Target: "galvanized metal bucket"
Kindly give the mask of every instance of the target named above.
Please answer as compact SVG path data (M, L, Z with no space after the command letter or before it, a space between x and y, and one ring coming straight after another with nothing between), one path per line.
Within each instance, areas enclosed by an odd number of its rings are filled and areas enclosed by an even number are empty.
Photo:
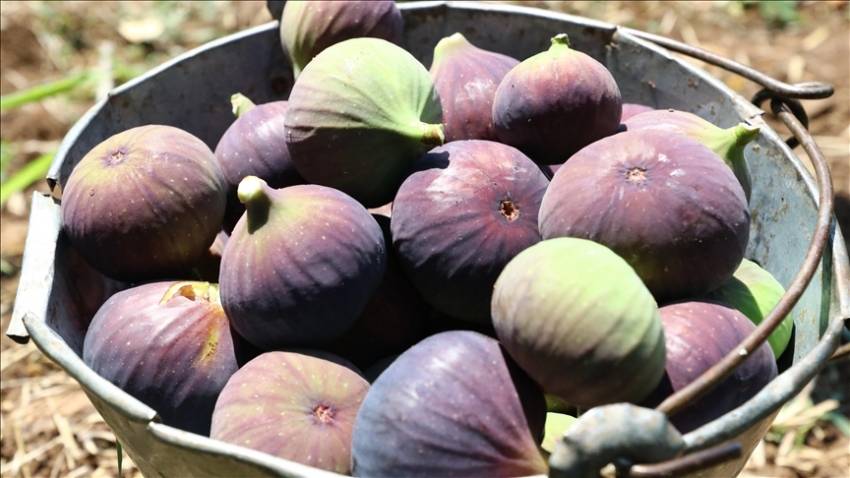
M781 375L744 406L685 436L685 456L667 463L635 465L625 471L633 476L654 476L676 471L708 476L736 476L778 410L816 374L837 348L850 308L850 276L846 246L832 216L832 192L828 171L816 147L786 106L799 117L805 114L790 97L825 97L832 93L820 85L782 85L743 67L708 55L700 58L723 65L769 87L756 100L772 99L773 109L798 136L817 167L818 179L813 178L788 146L761 118L762 111L701 69L695 68L656 44L697 56L706 54L665 39L587 19L540 10L504 5L441 1L399 3L404 17L406 48L425 65L430 65L435 44L442 38L459 31L479 47L523 59L546 49L555 33L568 33L572 46L605 64L620 85L624 101L693 112L724 128L746 120L761 127L761 134L745 151L752 172L751 235L746 256L769 270L788 290L773 316L792 308L796 331L788 351L780 360ZM340 476L163 425L156 412L95 374L80 358L87 323L109 295L125 286L97 274L70 248L63 234L58 198L34 194L18 295L7 335L22 343L31 337L39 348L79 382L144 476ZM277 21L206 44L112 91L74 126L62 143L47 179L51 187L63 186L74 166L91 148L115 133L144 124L165 124L185 129L213 147L234 119L229 106L230 95L240 91L258 103L286 99L293 83L292 71L280 45ZM736 364L735 358L708 375L703 386L709 385ZM749 350L761 343L769 331L764 327L740 347ZM690 397L686 393L664 406L663 411L672 412ZM283 2L270 2L270 9L279 13Z

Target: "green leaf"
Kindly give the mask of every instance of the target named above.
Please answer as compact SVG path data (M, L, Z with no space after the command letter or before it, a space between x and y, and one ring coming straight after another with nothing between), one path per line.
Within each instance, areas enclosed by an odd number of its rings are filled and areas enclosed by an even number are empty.
M37 181L44 178L54 157L55 152L50 152L42 155L29 162L20 170L1 184L0 185L0 206L2 206L13 193L25 189Z
M100 73L88 71L70 77L55 81L46 83L0 97L0 110L6 110L14 108L52 96L71 90L92 80L96 80Z
M13 158L15 153L15 149L13 145L8 142L4 140L0 140L0 183L5 181L7 169Z
M0 259L0 273L10 277L14 275L17 271L15 267L7 261Z
M118 474L120 478L120 476L122 472L123 452L122 447L119 441L116 439L117 458L118 462Z

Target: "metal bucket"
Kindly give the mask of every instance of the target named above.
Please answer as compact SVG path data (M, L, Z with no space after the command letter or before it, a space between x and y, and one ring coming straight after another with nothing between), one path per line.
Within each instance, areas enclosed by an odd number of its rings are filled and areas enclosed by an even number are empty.
M831 215L831 190L819 196L819 185L783 140L761 120L762 111L701 69L684 62L636 32L584 18L521 7L470 2L413 2L398 4L404 16L406 48L426 66L431 64L433 48L441 38L460 31L476 46L522 59L547 49L554 34L568 33L572 46L605 64L618 82L624 101L693 112L725 129L746 119L761 127L761 134L746 150L753 179L751 207L752 228L746 257L760 263L788 289L786 304L793 307L795 330L789 349L779 362L782 374L746 405L685 436L686 455L677 462L632 468L631 474L647 476L673 470L695 470L706 476L736 476L780 407L817 373L838 345L844 319L850 315L850 277L846 247ZM31 337L41 351L77 380L144 476L340 476L163 425L156 412L97 375L80 360L82 342L88 322L109 295L126 286L97 274L70 248L63 232L58 198L34 194L20 284L8 335L21 343ZM173 60L120 87L89 110L63 140L47 178L51 188L64 185L74 166L90 149L113 134L144 124L165 124L185 129L213 147L234 119L229 104L230 95L240 91L258 103L287 99L294 78L281 46L277 21L206 44ZM707 450L731 441L742 444L738 459L700 461ZM819 172L820 190L830 177Z

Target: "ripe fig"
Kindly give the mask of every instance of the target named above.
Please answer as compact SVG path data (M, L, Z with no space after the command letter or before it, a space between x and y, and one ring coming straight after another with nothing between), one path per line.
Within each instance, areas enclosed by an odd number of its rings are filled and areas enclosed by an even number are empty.
M349 39L361 37L376 37L401 45L403 38L403 18L394 1L389 0L369 1L290 1L285 2L280 23L280 37L283 48L292 62L294 77L297 79L304 68L310 61L329 46Z
M584 53L571 49L566 33L553 37L550 49L526 59L508 73L498 87L493 104L493 122L499 140L522 151L537 163L552 164L563 163L578 150L595 141L616 133L621 119L622 102L620 91L612 75L603 65Z
M542 392L505 354L496 340L471 331L452 331L428 337L403 353L376 379L363 402L355 423L352 442L352 471L354 476L378 477L385 476L433 477L453 476L509 477L545 474L548 467L537 445L542 441L546 410Z
M748 202L751 191L751 180L748 166L744 154L744 148L758 136L760 127L742 123L727 129L723 129L692 113L671 109L648 112L623 121L626 130L640 130L647 129L667 131L683 134L702 143L716 153L731 169L743 188Z
M70 242L89 264L106 276L119 281L131 283L161 279L179 278L204 256L221 228L225 205L225 184L222 172L212 151L198 138L180 129L162 125L149 125L130 129L112 136L90 150L74 168L63 191L62 208L64 231Z
M317 185L298 185L276 190L271 188L260 178L248 175L239 185L238 196L248 209L235 227L222 255L220 277L222 305L235 329L251 343L266 350L295 346L321 345L339 336L352 325L379 284L386 265L385 243L380 227L364 207L340 191Z
M500 342L512 357L546 392L574 405L587 408L609 403L641 400L653 390L664 374L664 337L660 318L653 297L626 261L604 246L588 240L573 238L556 238L543 241L521 252L504 268L495 285L492 303L493 323Z
M394 200L391 222L393 244L406 273L422 296L435 308L455 318L485 323L490 323L490 303L493 285L505 264L519 252L541 240L537 225L537 211L549 181L531 160L515 148L495 142L482 140L454 141L432 150L414 165L414 170L403 183Z
M700 300L680 302L666 305L658 309L663 322L666 346L666 373L656 389L643 402L644 406L653 408L670 395L696 379L741 343L755 328L754 324L740 312L724 304L712 301ZM746 402L777 376L777 367L771 347L765 342L728 377L709 393L688 404L686 408L670 417L671 422L682 434L687 433L726 414Z
M540 212L540 231L544 239L563 236L589 239L607 246L626 260L634 269L659 302L700 296L718 287L732 275L743 257L748 242L750 219L744 192L732 172L714 152L687 136L663 131L639 130L625 132L597 141L573 156L555 175L544 197Z
M434 57L430 72L433 78L442 103L445 142L473 139L499 141L493 126L492 109L495 92L504 76L520 62L509 56L485 50L472 45L461 33L456 33L439 41L434 50Z
M632 103L623 103L622 108L621 123L632 117L645 112L651 111L655 111L655 109L651 107L643 105Z
M223 228L229 234L245 210L245 206L238 200L237 189L240 181L245 177L251 175L259 177L267 182L274 189L305 183L292 162L284 140L284 121L287 105L287 101L277 101L255 106L247 99L238 94L233 97L235 108L239 112L236 121L225 131L216 148L215 154L221 166L227 185L227 200Z
M227 381L238 368L237 355L238 339L231 335L229 324L220 304L217 285L203 282L151 282L116 293L98 310L85 337L82 357L85 363L101 376L155 410L167 425L205 436L209 435L211 418L217 397Z
M221 392L212 415L211 438L242 446L317 468L342 474L349 474L352 431L357 413L369 387L369 383L350 365L341 365L342 359L323 352L306 350L267 352L250 361L235 373Z
M297 170L308 182L339 189L368 207L379 207L391 201L411 165L427 150L444 143L441 104L431 76L421 63L405 50L387 41L375 38L356 38L332 45L314 58L296 82L290 95L285 123L286 143Z
M432 308L419 294L406 276L394 251L389 246L392 242L390 234L390 219L385 216L372 214L382 229L384 240L387 245L387 267L380 284L353 325L343 334L321 348L346 359L364 370L383 357L394 354L399 354L425 337L426 327Z
M767 271L751 261L743 259L734 274L718 288L706 294L704 298L725 303L741 312L757 326L771 312L785 292L783 286ZM768 342L776 358L780 357L790 341L793 327L793 318L790 312L768 338Z

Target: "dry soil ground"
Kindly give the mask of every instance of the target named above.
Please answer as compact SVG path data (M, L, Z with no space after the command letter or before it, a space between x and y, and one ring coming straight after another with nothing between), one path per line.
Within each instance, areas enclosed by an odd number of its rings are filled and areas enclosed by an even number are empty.
M668 36L722 54L786 82L828 81L837 87L833 98L804 102L811 118L810 129L830 163L836 195L836 214L846 234L850 232L850 30L850 10L846 1L772 2L760 6L738 1L696 2L510 2L567 12ZM262 2L1 2L0 7L0 94L5 95L51 80L66 78L87 68L110 67L118 84L195 45L270 20ZM114 437L75 382L43 356L33 345L20 346L4 337L0 338L0 412L0 476L116 476L117 458ZM782 413L744 471L744 476L808 476L829 477L850 476L850 457L846 416L850 413L849 374L847 362L826 369L814 384ZM102 81L1 113L2 141L11 147L10 176L41 154L50 153L81 114L115 83ZM32 190L48 191L41 180L33 186L11 195L0 213L2 220L0 308L2 331L6 329L14 302L27 228L28 203ZM760 88L730 73L696 62L747 98ZM123 476L138 476L138 470L125 459ZM773 121L776 131L784 131L780 123Z

